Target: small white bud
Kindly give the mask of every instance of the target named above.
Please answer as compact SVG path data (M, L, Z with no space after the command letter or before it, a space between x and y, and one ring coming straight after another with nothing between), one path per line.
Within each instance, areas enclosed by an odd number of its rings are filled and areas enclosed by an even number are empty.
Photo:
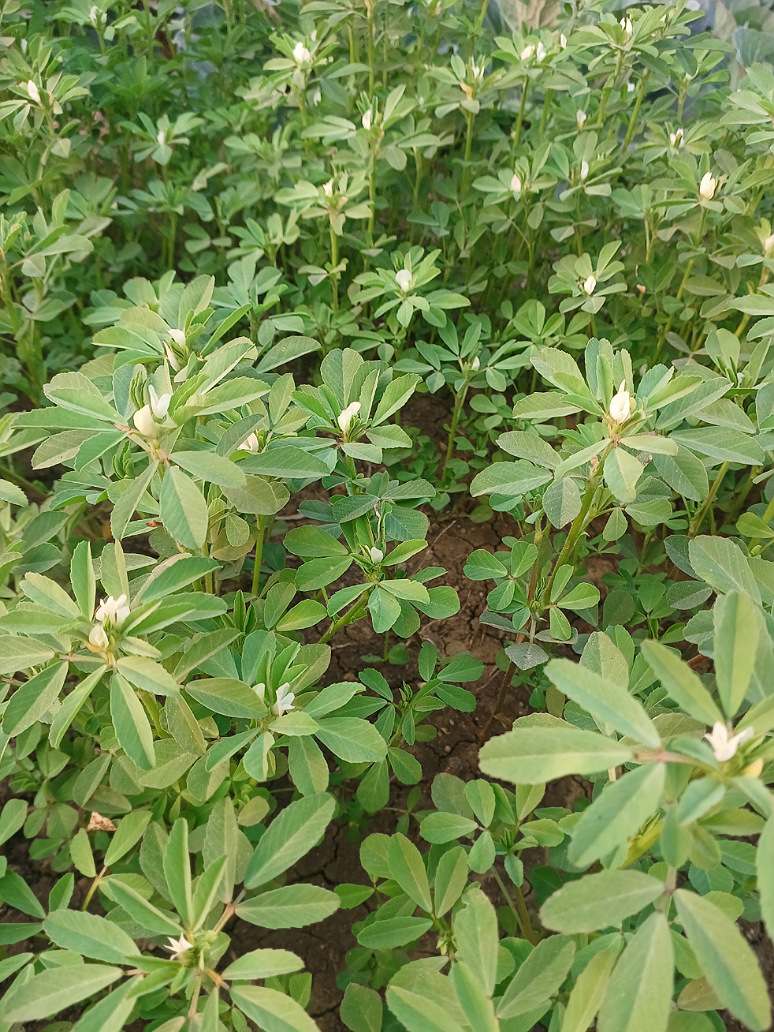
M337 422L341 432L345 435L347 434L354 418L361 411L361 402L355 401L346 406L342 411L337 418Z
M670 132L669 137L670 145L675 148L683 147L684 143L684 131L682 127L678 127L674 132Z
M293 58L297 65L302 66L310 62L312 56L309 50L303 42L299 41L294 45L292 53Z
M529 61L535 54L536 49L533 44L529 44L521 50L520 56L523 61Z
M92 626L88 638L90 645L98 649L103 650L108 647L109 641L108 636L101 622L99 622Z
M369 557L374 564L379 563L384 559L384 555L383 551L379 548L375 546L371 546L369 549Z
M619 424L625 422L630 416L634 408L633 401L630 394L625 388L625 381L622 381L618 390L611 400L609 407L609 415L614 422Z
M763 246L764 254L768 257L774 255L774 232L765 238L763 242Z
M590 169L588 161L584 158L581 162L580 171L580 178L583 183L588 177Z
M478 371L480 368L480 359L478 355L473 358L471 365L471 369L474 371Z
M566 35L562 33L559 37L559 47L564 50L567 46L567 39Z
M625 37L627 40L631 39L633 32L633 25L630 17L622 17L619 23L624 32Z
M362 116L361 123L363 128L368 131L372 129L373 125L373 111L369 108Z
M403 293L407 293L414 286L414 278L412 272L406 268L396 271L395 278L398 286Z
M539 42L537 45L535 54L537 62L542 62L545 57L546 53L546 49L543 43Z
M28 80L26 84L26 91L29 97L34 102L32 103L40 104L41 98L38 87L33 80Z
M155 438L157 435L157 426L150 405L146 404L134 413L133 420L134 425L137 430L143 437L150 438Z
M597 281L594 275L590 274L584 281L582 285L584 292L589 296L593 294L597 285Z
M186 336L185 331L177 328L170 328L169 333L170 338L180 347L185 346L186 342Z
M157 142L160 146L164 146L166 143L166 132L164 129L160 129L157 134Z
M334 189L334 182L332 178L322 185L322 190L324 195L329 198L333 197Z
M523 185L521 177L515 172L510 182L510 188L515 197L519 197L522 191Z
M578 128L583 128L587 120L587 112L584 110L577 110L576 113L576 124Z
M254 432L249 435L243 440L239 447L239 450L247 451L253 453L257 453L260 449L260 444L257 436Z
M162 422L167 416L172 396L169 392L158 394L152 384L149 388L149 400L151 411L155 419Z
M710 200L714 197L717 187L717 181L713 175L708 171L703 176L699 185L699 193L701 198L705 200Z
M96 5L92 5L89 10L89 19L92 24L95 25L99 22L99 10Z

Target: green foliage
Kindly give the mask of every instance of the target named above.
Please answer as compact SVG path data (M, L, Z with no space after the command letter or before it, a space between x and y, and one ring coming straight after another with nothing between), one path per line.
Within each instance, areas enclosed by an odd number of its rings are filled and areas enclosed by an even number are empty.
M774 83L763 12L719 10L716 35L701 30L696 4L429 2L126 0L0 0L0 776L4 787L0 823L0 1025L99 1030L307 1032L320 1008L304 928L332 949L342 1025L354 1032L587 1032L712 1032L733 1020L754 1031L771 1027L770 996L758 955L774 930L774 479L774 244L772 194ZM483 528L464 564L437 565L438 543ZM480 620L498 654L486 671L470 621ZM333 841L360 855L347 872L328 862ZM469 760L445 769L454 726Z

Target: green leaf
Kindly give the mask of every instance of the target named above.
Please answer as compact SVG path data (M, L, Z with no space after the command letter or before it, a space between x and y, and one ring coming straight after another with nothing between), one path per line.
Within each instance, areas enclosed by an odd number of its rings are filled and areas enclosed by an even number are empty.
M576 948L573 942L561 936L553 936L541 941L530 953L521 965L500 999L497 1009L498 1018L505 1020L529 1013L544 1004L559 991L572 966Z
M567 883L551 895L543 905L540 912L541 921L545 927L567 934L586 933L613 926L620 926L624 919L639 912L659 897L664 892L664 885L655 878L635 870L610 870L588 875Z
M269 988L245 985L231 987L230 996L236 1006L261 1029L267 1032L318 1032L318 1027L298 1003L289 996Z
M70 567L70 579L74 595L77 601L82 616L87 620L91 620L94 611L96 595L96 582L89 541L80 541L74 549Z
M333 797L325 793L303 797L291 803L276 817L261 838L248 864L244 881L245 887L254 888L269 882L289 868L314 847L322 836L333 815L335 804Z
M237 916L251 924L271 929L298 928L324 920L339 908L340 900L336 893L316 885L294 884L267 891L257 896L239 903L236 908Z
M119 658L116 665L119 672L129 683L138 688L153 694L165 696L178 694L180 688L173 676L166 671L160 664L145 656L127 656Z
M2 731L11 738L18 735L37 722L49 711L56 701L63 686L68 670L68 662L64 662L51 665L29 680L16 691L6 706L2 722Z
M581 507L581 496L577 481L569 476L565 476L552 482L544 493L542 501L544 511L552 525L558 529L567 525L579 514Z
M542 469L525 460L514 462L506 461L494 463L475 476L470 487L471 494L475 497L493 493L502 494L510 497L519 498L552 480L552 473Z
M4 805L0 814L0 846L14 835L24 824L27 813L27 802L20 798L11 798Z
M364 719L353 717L334 717L320 719L316 735L320 742L338 757L348 762L377 762L386 756L387 744L374 725Z
M114 674L111 680L110 695L110 715L119 743L131 760L142 770L151 770L155 765L155 754L152 730L143 706L128 683L118 674Z
M102 917L86 912L67 910L58 910L48 915L44 923L44 931L55 944L66 950L72 950L88 958L114 964L131 963L131 958L140 954L133 939L115 923Z
M585 867L602 858L626 842L638 832L644 823L658 808L663 794L666 776L666 766L661 763L645 765L625 774L618 780L610 782L583 813L573 829L569 852L572 862L579 867Z
M107 897L120 906L132 920L153 935L179 936L182 930L178 921L173 915L166 914L150 902L128 883L123 882L120 878L113 876L102 881L102 887Z
M605 482L614 496L622 503L629 503L635 501L637 484L644 469L642 462L623 448L617 446L609 452L604 463L604 476Z
M457 947L457 959L464 962L479 982L488 996L493 994L497 978L497 967L499 942L497 916L493 905L483 892L475 886L471 886L464 894L462 906L455 912L453 924L455 940Z
M43 1020L101 991L123 975L121 968L99 964L76 965L68 964L63 966L50 968L34 976L28 981L15 984L0 1003L0 1021L10 1024Z
M380 995L374 990L352 981L346 988L340 1008L340 1016L343 1023L350 1032L382 1032L383 1022L383 1005Z
M560 1032L586 1032L591 1025L603 1001L612 970L620 951L620 944L615 944L593 955L577 979L569 996Z
M419 850L405 835L398 833L391 837L388 858L391 876L415 904L428 913L432 913L432 903L426 869Z
M119 823L111 839L104 857L104 867L111 867L130 851L135 844L141 839L151 819L151 812L147 810L136 810L123 817Z
M757 843L756 860L757 883L760 900L761 915L770 939L774 939L774 816L770 816L766 823Z
M591 714L600 725L608 725L623 735L629 736L653 749L661 748L660 735L640 702L630 695L626 687L601 676L580 664L564 659L550 661L545 668L546 674L559 690Z
M756 957L734 922L720 909L707 899L684 889L675 891L674 901L690 945L708 981L725 1008L754 1032L769 1028L771 1017L767 988Z
M188 823L184 818L177 818L169 835L163 857L163 871L170 898L176 910L183 920L184 927L190 927L193 922L193 911L192 888L188 844Z
M717 600L713 610L714 628L714 656L717 687L723 709L728 717L732 719L747 695L756 665L759 643L764 633L761 612L748 595L733 590Z
M171 461L200 480L213 483L226 488L244 488L246 483L244 474L237 464L228 459L213 452L212 451L176 451L171 456Z
M654 641L644 641L641 647L644 658L674 701L689 715L703 724L710 725L723 719L720 711L709 693L693 670L672 651L662 644Z
M259 979L265 979L295 972L303 968L303 961L293 952L283 949L260 948L248 952L239 957L221 972L225 979L237 981L251 981Z
M597 1024L599 1032L666 1032L672 1003L673 977L673 945L667 920L662 913L653 913L639 928L627 944L615 967L609 982Z
M357 932L357 940L360 945L369 949L378 950L390 950L399 948L417 940L432 927L432 918L400 916L398 917L382 918L371 922Z
M591 774L621 765L632 759L632 753L629 748L602 735L569 727L551 727L532 726L518 728L489 740L479 752L479 766L485 774L518 784L539 784L572 774Z
M169 468L164 476L159 497L160 515L166 529L173 539L184 547L191 549L200 549L205 541L207 533L208 517L207 504L200 490L188 476L175 468Z
M507 576L508 571L504 564L493 555L484 549L476 549L467 559L463 573L468 579L476 581L491 580L497 580Z

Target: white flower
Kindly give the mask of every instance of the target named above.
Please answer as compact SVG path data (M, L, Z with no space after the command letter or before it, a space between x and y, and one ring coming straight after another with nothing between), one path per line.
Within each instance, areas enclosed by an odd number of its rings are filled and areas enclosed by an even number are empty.
M160 129L157 134L157 142L160 146L164 146L166 143L166 132L164 129Z
M154 417L160 421L164 420L167 416L172 396L169 392L158 394L152 384L149 388L149 396L150 408Z
M333 196L334 190L334 183L332 178L322 185L322 190L324 195L329 198Z
M566 35L562 33L559 37L559 46L561 49L565 49L567 45L567 39Z
M361 122L362 126L366 131L371 130L373 123L373 111L369 108L362 116Z
M286 682L279 686L276 695L276 701L272 707L272 711L275 715L280 716L294 709L294 701L295 697L294 693L290 691L290 684Z
M541 62L545 58L546 52L545 46L541 41L537 45L535 54L537 62Z
M714 723L712 731L704 736L712 748L715 758L719 762L725 762L731 759L736 753L740 745L753 736L754 732L753 728L748 728L736 734L730 734L729 729L726 725L719 721Z
M404 268L396 272L395 277L398 286L403 293L407 293L414 285L414 278L412 272L409 270Z
M514 197L518 197L521 194L523 185L521 178L517 173L514 173L510 182L510 188L514 195Z
M149 386L149 403L141 407L138 411L134 413L133 420L135 427L141 435L147 438L156 438L158 434L158 424L166 418L171 400L171 393L158 394L153 386Z
M764 253L767 257L774 254L774 232L766 237L763 241L763 247Z
M342 410L337 418L338 425L343 434L347 434L350 428L353 418L360 412L361 404L359 401L354 401L347 406Z
M584 110L577 110L576 113L576 124L578 128L582 128L585 124L587 120L587 112Z
M670 132L669 137L670 145L673 147L682 147L684 143L684 130L682 127L678 127L674 132Z
M99 19L99 10L96 5L92 5L89 10L89 19L92 24L96 25Z
M480 358L477 354L473 359L471 363L471 369L474 371L478 371L480 368Z
M593 294L596 287L597 283L596 279L592 273L583 281L582 287L585 293L589 296Z
M701 179L699 186L699 193L701 198L705 200L710 200L714 197L717 187L717 181L711 172L706 172Z
M535 54L536 47L532 44L529 44L521 51L520 56L523 61L527 61L531 59Z
M157 427L153 414L149 405L145 405L133 414L133 420L135 427L143 437L152 438L156 436Z
M611 400L609 407L609 414L613 421L617 423L624 423L630 416L634 407L633 401L630 394L625 388L625 381L622 381L617 392Z
M95 613L95 620L102 624L106 623L118 627L130 616L130 608L126 594L122 594L117 597L109 596L102 600L98 606Z
M30 99L36 104L40 104L41 98L39 90L36 84L32 79L26 82L26 91Z
M169 337L180 347L185 346L186 342L186 336L185 331L177 328L169 328Z
M177 940L171 937L168 938L167 945L163 948L171 953L173 960L178 960L190 950L193 948L193 944L188 941L183 933Z
M98 622L92 626L88 638L90 644L98 649L105 649L109 643L109 639L102 623Z
M627 92L632 94L635 90L635 86L633 82L629 81L627 83Z
M590 169L588 161L584 158L581 162L580 171L580 178L583 183L588 177Z
M379 548L375 546L371 546L369 549L369 557L373 563L379 563L383 560L384 556L383 551Z
M301 66L310 63L312 54L303 42L299 41L294 45L292 53L293 58L297 65Z
M631 39L633 32L633 25L630 17L622 17L619 23L624 32L626 39Z
M256 434L253 432L245 438L239 446L239 450L241 450L256 453L260 450L260 443Z

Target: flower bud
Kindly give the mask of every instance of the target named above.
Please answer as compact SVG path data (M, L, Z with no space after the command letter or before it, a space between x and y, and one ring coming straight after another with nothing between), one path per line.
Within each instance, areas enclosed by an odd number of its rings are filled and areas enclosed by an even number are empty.
M396 271L395 278L398 286L403 293L407 293L414 285L414 280L412 272L406 268Z
M299 67L311 62L311 53L303 42L299 41L294 45L292 53L293 59Z
M546 54L546 50L544 45L541 41L537 45L535 53L536 59L538 62L542 62Z
M329 198L333 197L334 189L334 182L332 178L322 185L322 190L324 195Z
M150 405L147 404L134 413L133 420L134 426L141 435L146 438L155 438L157 435L157 426Z
M587 112L581 109L576 112L576 124L579 129L583 128L587 120Z
M518 198L522 191L523 186L521 177L516 173L513 174L510 184L510 188L515 197Z
M337 418L337 422L341 432L345 435L347 434L354 418L361 411L361 402L355 401L346 406L342 411Z
M529 61L535 54L536 49L533 44L529 44L521 50L520 56L523 61Z
M102 600L95 611L94 618L99 624L107 624L117 627L121 625L129 616L131 612L127 597L124 593L116 597L108 596Z
M88 636L89 644L99 650L105 650L109 644L109 639L102 623L98 622L92 626Z
M375 546L371 546L369 549L369 557L373 563L381 563L384 557L383 551L379 548Z
M41 97L37 84L32 80L28 80L25 87L28 95L31 101L36 104L41 104Z
M633 401L630 394L625 388L625 381L622 381L618 390L611 400L609 407L609 415L614 422L619 424L625 422L630 416L634 407Z
M559 37L559 45L560 49L565 49L567 46L567 39L566 35L562 33Z
M705 200L710 200L714 197L718 183L714 176L708 171L703 176L699 185L699 193L701 198Z
M471 369L477 372L480 368L480 359L478 355L473 358L471 365Z
M594 275L590 274L584 281L582 285L584 292L589 296L593 294L597 285L597 281Z
M581 182L585 182L588 177L590 170L588 161L584 158L581 162L580 171L580 176Z
M763 241L763 250L766 257L771 257L774 253L774 233L767 236Z
M257 436L254 432L249 435L243 440L239 446L239 450L247 451L253 453L260 451L260 444Z
M373 111L369 108L362 116L361 123L363 128L368 131L372 129L373 125Z
M677 148L684 146L684 131L682 127L678 127L674 132L670 132L669 136L670 146Z
M623 29L624 35L627 41L633 36L633 25L630 17L622 17L619 22L620 27Z

